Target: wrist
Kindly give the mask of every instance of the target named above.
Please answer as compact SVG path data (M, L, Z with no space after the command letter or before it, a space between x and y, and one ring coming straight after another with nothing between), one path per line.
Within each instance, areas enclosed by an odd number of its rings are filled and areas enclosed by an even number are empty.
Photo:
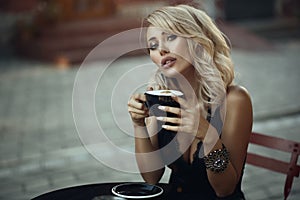
M134 135L136 139L142 139L149 138L149 133L148 135L147 127L145 126L135 124L133 125L134 129Z
M206 168L215 173L219 173L224 172L227 167L229 163L229 153L223 143L222 146L222 147L218 149L211 151L208 155L204 156L204 160Z
M132 122L134 127L145 127L146 125L145 120L141 120L139 121L134 121Z
M144 123L133 123L134 128L141 127L145 127L147 125Z
M204 155L207 155L211 152L218 149L222 148L222 141L220 139L218 134L213 134L215 135L210 134L209 137L205 137L203 141Z

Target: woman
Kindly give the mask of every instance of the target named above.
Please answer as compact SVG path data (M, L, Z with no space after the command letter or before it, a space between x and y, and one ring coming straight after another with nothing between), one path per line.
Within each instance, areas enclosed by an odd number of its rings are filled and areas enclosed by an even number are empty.
M252 108L251 101L246 89L233 84L234 75L233 66L230 56L230 50L223 35L208 16L202 11L187 5L180 5L172 7L164 7L155 11L146 18L147 28L146 38L150 56L152 60L158 67L156 74L148 89L152 90L169 88L183 91L185 98L173 97L180 104L180 108L169 107L165 106L159 108L164 111L174 114L178 117L154 116L149 116L149 110L145 105L146 98L144 94L134 94L128 102L128 110L131 116L135 132L135 148L137 154L145 155L150 152L154 152L166 146L179 132L183 135L192 137L175 137L177 146L180 147L173 151L181 152L181 156L170 163L165 163L169 152L163 152L152 157L148 161L146 156L137 156L137 162L143 178L148 183L155 184L159 182L167 165L172 171L169 181L172 187L169 199L244 199L241 184L249 138L252 128ZM186 92L185 86L179 77L184 77L194 92ZM162 164L154 170L143 170L150 163ZM164 125L162 130L153 131L158 121L170 124ZM197 103L190 101L192 94L196 95ZM188 144L187 148L181 147ZM176 133L171 135L170 131Z

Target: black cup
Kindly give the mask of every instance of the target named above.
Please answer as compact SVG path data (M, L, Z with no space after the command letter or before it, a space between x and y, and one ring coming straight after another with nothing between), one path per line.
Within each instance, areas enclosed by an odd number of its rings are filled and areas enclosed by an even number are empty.
M148 107L151 116L162 117L166 117L164 116L171 117L177 117L175 114L163 111L163 110L158 109L158 106L167 106L180 108L180 107L179 103L175 101L172 97L172 96L176 96L183 97L183 93L179 91L175 90L151 90L153 91L149 91L145 92L146 98L146 106ZM165 123L161 122L159 124L160 126L164 124Z

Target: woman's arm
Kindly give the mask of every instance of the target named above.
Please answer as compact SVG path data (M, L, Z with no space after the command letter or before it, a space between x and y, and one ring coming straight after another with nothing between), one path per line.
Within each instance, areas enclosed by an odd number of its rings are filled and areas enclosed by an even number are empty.
M206 137L203 142L205 154L207 155L208 153L217 149L221 149L223 143L228 150L230 159L228 165L224 172L218 173L213 172L209 169L207 169L208 178L217 195L221 197L229 195L233 193L240 178L247 153L247 149L252 128L253 117L252 114L252 106L250 98L246 90L243 88L236 86L231 86L228 91L226 99L226 107L225 120L223 126L221 140L219 137L217 131L213 128L209 128ZM213 135L216 137L211 137Z
M128 103L128 110L131 116L134 128L135 140L135 150L137 163L141 174L144 180L149 183L154 184L158 183L162 176L165 168L160 156L158 149L158 145L156 131L157 133L156 119L154 123L153 117L147 118L149 115L148 110L144 104L145 100L146 102L145 95L141 94L133 95Z
M182 117L180 118L160 117L156 118L165 122L169 122L178 125L170 125L162 127L172 131L179 131L186 133L194 134L195 140L203 141L204 153L206 155L215 150L222 149L224 144L230 155L230 159L226 168L223 172L219 173L212 172L210 169L207 169L208 178L211 185L214 189L218 196L226 196L232 194L240 178L243 166L246 156L249 139L252 129L252 106L250 98L246 90L243 88L236 86L231 86L228 90L226 98L226 113L221 113L225 119L223 123L222 134L221 139L217 130L207 120L200 116L198 123L194 119L198 119L197 114L200 110L197 106L193 109L190 109L191 105L183 99L177 98L173 98L181 105L181 109L172 107L163 107L164 111L173 113ZM195 127L197 127L197 130L195 134Z
M147 124L147 128L145 127L136 127L135 125L135 150L137 163L142 176L145 181L151 184L155 184L158 183L163 175L165 169L164 164L161 158L159 151L157 140L157 136L156 134L152 136L150 135L152 135L151 131L153 130L151 123Z

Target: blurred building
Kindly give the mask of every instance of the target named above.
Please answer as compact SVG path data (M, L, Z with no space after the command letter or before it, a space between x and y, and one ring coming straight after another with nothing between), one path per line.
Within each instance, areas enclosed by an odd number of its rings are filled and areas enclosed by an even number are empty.
M98 44L105 39L110 36L128 29L140 27L142 18L156 8L165 5L185 3L192 3L206 10L212 18L230 21L235 20L249 20L267 18L292 17L300 17L299 4L298 0L207 0L196 0L192 1L176 0L168 0L164 1L156 0L64 0L0 0L0 14L5 21L0 25L1 37L0 39L1 45L0 51L11 51L27 57L49 61L72 63L77 63L83 61L84 57Z

